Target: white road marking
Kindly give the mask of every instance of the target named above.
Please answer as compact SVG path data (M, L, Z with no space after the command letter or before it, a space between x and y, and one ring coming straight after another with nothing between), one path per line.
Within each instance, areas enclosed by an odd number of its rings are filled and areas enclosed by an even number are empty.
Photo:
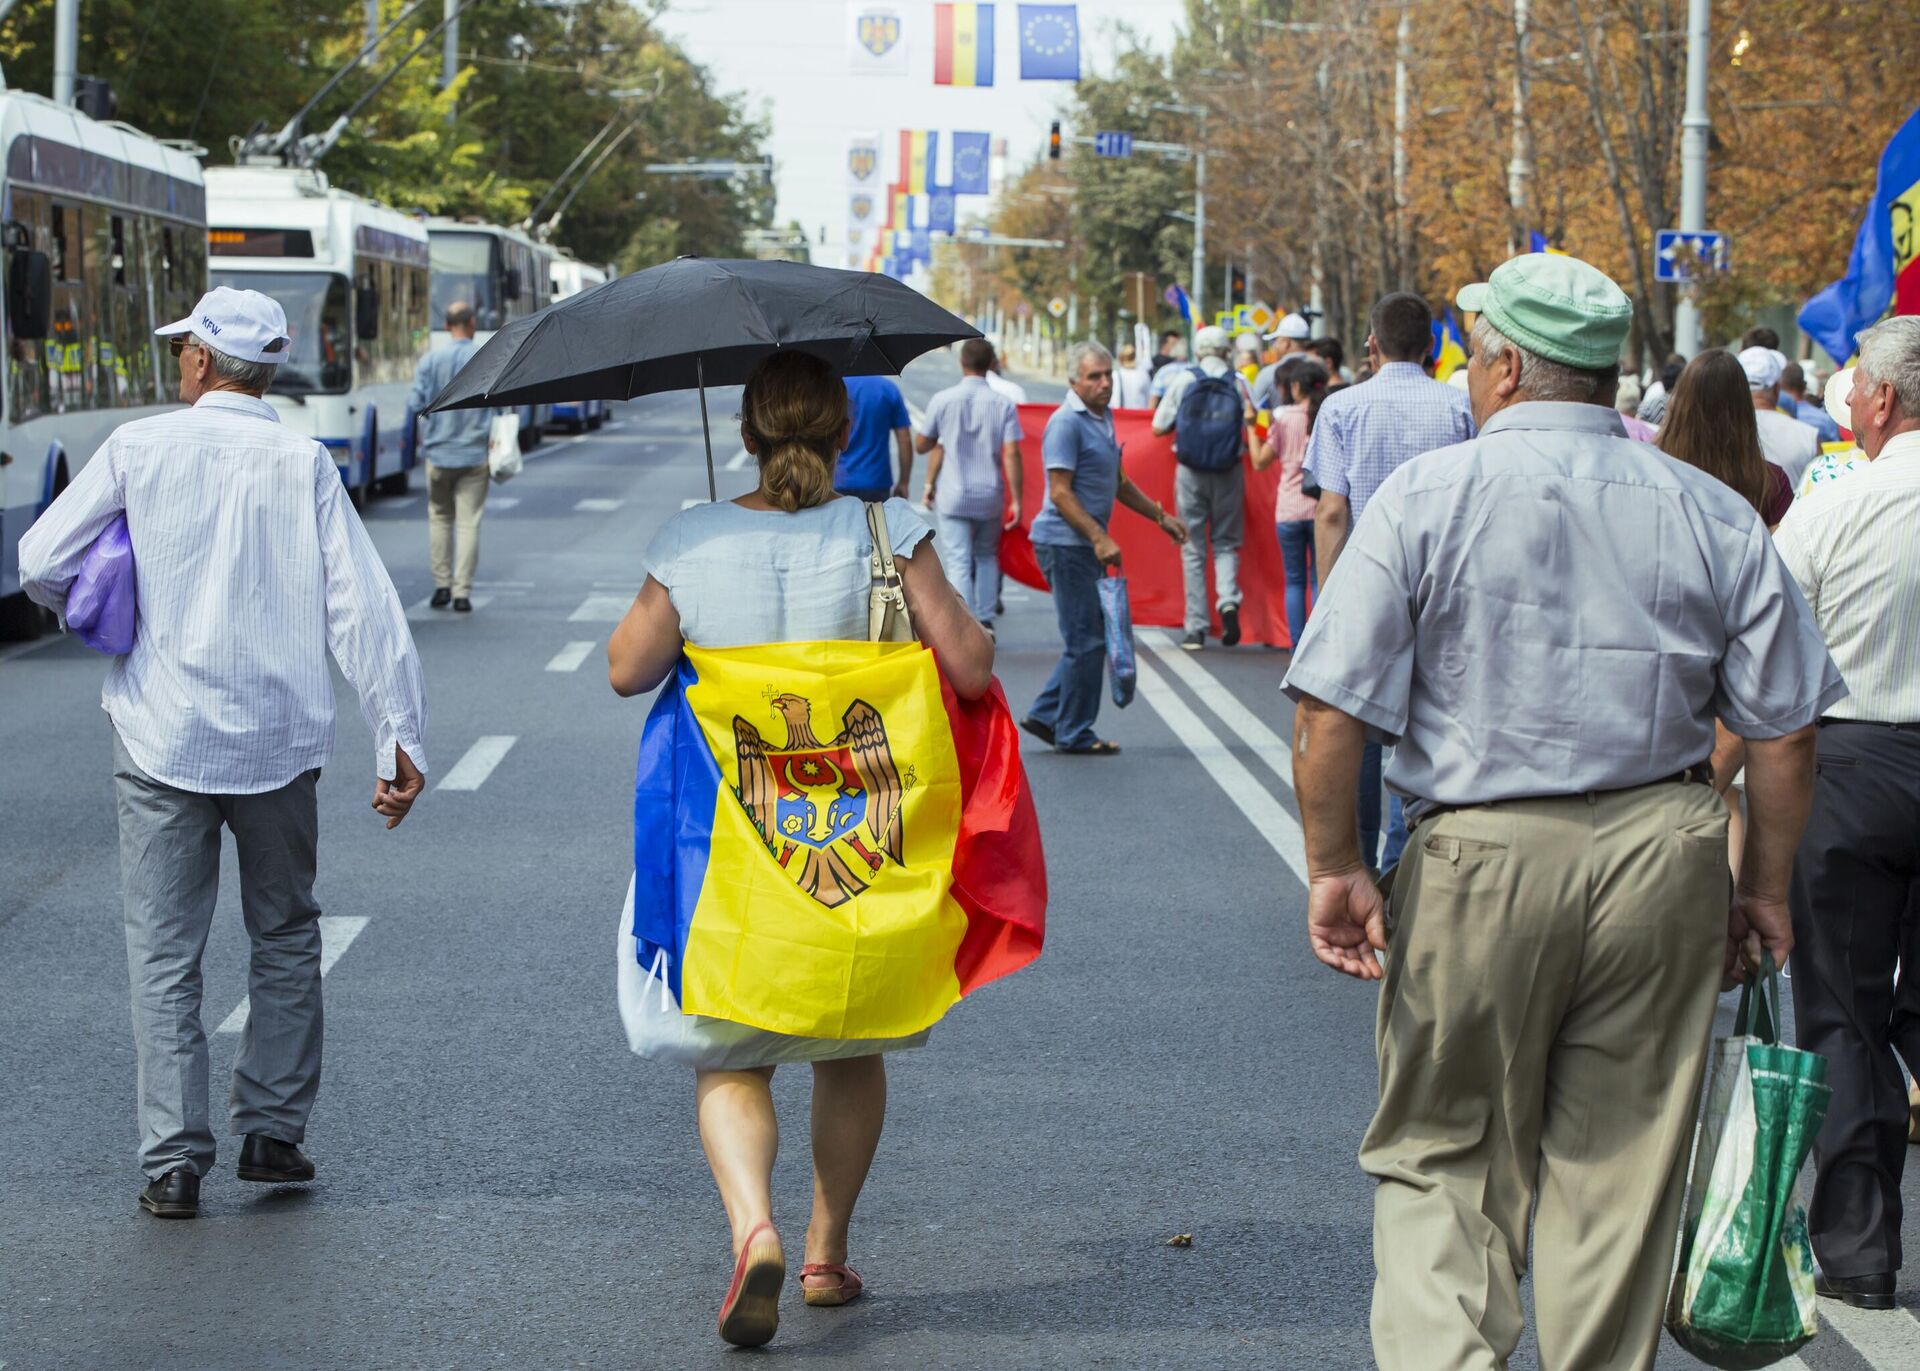
M1909 1308L1890 1311L1861 1311L1834 1300L1822 1299L1818 1306L1821 1320L1876 1371L1889 1371L1920 1366L1920 1320Z
M625 502L621 499L603 498L584 498L576 502L573 508L578 512L612 512L616 510Z
M418 497L410 496L406 497L382 500L377 507L389 510L402 510L410 508L419 502Z
M433 610L428 596L407 608L406 617L411 621L423 621L441 617L452 619L467 617L451 609ZM494 595L476 593L469 598L476 611L484 608L493 601Z
M64 641L68 635L50 632L39 639L0 649L0 664Z
M518 506L521 502L520 497L504 496L493 496L487 501L485 508L495 510L510 510Z
M321 916L318 921L322 946L319 973L324 978L370 921L366 916ZM246 1026L250 1012L250 998L244 997L216 1030L217 1034L237 1034Z
M706 500L697 498L682 499L681 506L682 511L698 507L710 503Z
M618 622L623 619L633 599L632 594L604 594L596 593L588 596L569 616L569 622Z
M1197 715L1146 660L1139 661L1138 691L1284 862L1304 885L1308 882L1303 835L1295 818Z
M490 735L479 738L460 759L442 778L436 788L440 790L475 791L483 785L517 740L515 735Z
M752 455L743 447L725 463L725 469L731 471L744 470L753 460Z
M549 662L544 669L548 672L569 673L578 670L597 645L597 640L568 642Z
M1185 684L1229 729L1238 734L1290 792L1292 787L1290 750L1288 744L1262 721L1196 660L1194 655L1179 647L1169 631L1146 629L1137 635L1161 663Z

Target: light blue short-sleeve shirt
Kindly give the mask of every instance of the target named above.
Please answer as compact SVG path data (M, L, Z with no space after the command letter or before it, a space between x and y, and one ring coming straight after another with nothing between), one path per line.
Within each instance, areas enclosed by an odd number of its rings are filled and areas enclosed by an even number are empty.
M1042 455L1046 471L1063 470L1072 472L1072 490L1081 505L1102 529L1108 526L1116 500L1123 455L1110 412L1094 415L1071 389L1061 407L1050 417L1043 436ZM1031 527L1030 538L1033 543L1054 546L1086 546L1088 541L1061 516L1049 494Z
M1005 504L1005 481L1001 458L1002 446L1022 439L1016 403L993 390L982 377L967 376L959 384L937 393L927 406L920 433L940 444L943 456L935 487L934 506L939 515L972 520L997 519Z

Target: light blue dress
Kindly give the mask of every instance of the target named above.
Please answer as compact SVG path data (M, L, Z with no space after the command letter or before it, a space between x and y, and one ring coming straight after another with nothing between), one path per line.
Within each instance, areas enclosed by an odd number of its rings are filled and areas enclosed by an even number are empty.
M643 556L646 573L666 587L688 642L707 648L867 638L871 543L863 502L843 496L798 513L750 510L729 502L694 506L666 522ZM617 931L618 1003L632 1050L642 1057L711 1071L864 1056L923 1045L931 1030L896 1039L822 1039L791 1036L679 1011L661 971L640 965L632 931L633 893L631 882ZM934 532L924 515L902 499L885 502L888 531L895 557L905 557Z

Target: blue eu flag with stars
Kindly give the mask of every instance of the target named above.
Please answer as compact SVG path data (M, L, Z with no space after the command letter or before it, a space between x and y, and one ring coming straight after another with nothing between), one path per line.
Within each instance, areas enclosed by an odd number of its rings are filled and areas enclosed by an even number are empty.
M1080 50L1076 4L1022 4L1018 6L1021 78L1029 80L1078 80L1080 73Z

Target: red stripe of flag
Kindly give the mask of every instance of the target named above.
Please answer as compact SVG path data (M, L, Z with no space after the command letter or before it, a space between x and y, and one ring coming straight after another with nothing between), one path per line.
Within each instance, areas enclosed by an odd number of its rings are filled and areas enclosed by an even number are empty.
M935 8L935 34L934 83L940 85L953 85L953 50L954 46L953 15L954 6L950 3L936 3Z

